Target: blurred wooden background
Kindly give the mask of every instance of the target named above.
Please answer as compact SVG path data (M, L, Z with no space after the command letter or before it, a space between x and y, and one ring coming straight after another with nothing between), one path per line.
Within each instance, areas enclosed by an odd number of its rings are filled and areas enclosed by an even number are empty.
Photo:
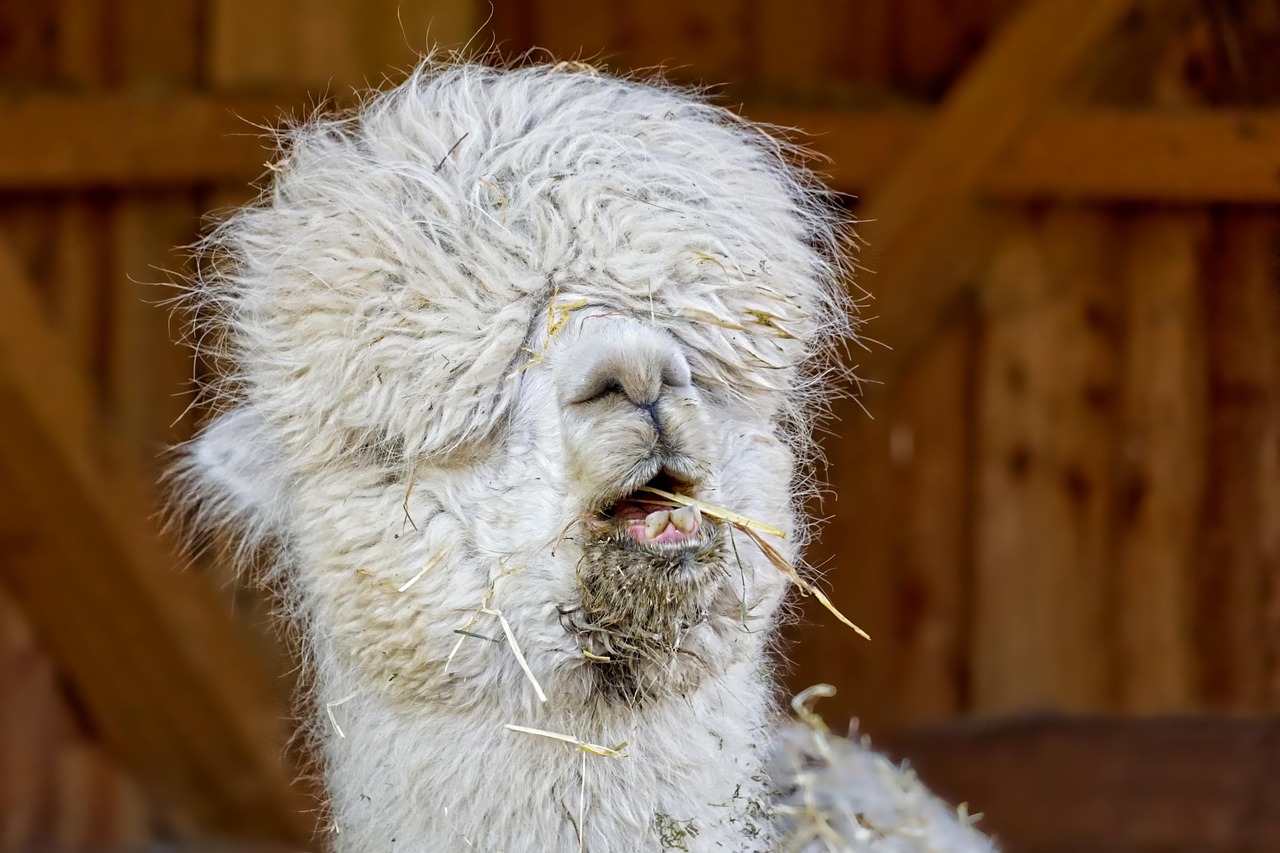
M869 385L862 404L842 400L827 440L830 521L814 554L840 607L874 636L863 644L814 606L791 632L789 687L828 680L841 690L823 709L832 722L856 716L864 731L909 743L917 727L1038 712L1194 720L1280 712L1280 1L1274 0L439 0L0 0L0 848L127 846L159 838L230 836L307 843L315 827L286 753L288 660L268 631L262 595L235 587L217 564L183 576L150 522L163 448L190 435L192 363L166 308L205 213L246 201L271 155L257 127L401 77L428 46L602 61L615 71L660 66L677 82L716 84L714 96L753 117L809 130L831 180L862 218L866 335L885 344L852 353ZM977 801L1022 849L1056 849L1044 837ZM1240 757L1275 768L1274 748Z

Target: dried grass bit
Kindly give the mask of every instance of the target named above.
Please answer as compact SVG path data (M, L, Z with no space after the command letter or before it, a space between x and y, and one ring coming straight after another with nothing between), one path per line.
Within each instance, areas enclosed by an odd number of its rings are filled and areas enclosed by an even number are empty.
M837 618L866 640L871 640L870 635L842 614L822 591L802 578L793 566L768 542L763 539L756 531L745 525L734 522L734 526L752 539L760 550L776 569L789 579L805 593L813 595Z
M519 646L509 623L500 610L484 607L480 612L497 617L501 625L518 663L533 687L540 701L545 704L548 700L546 694L528 664Z
M548 306L547 339L541 351L522 346L522 350L530 355L530 359L505 378L511 379L543 361L548 347L552 338L566 323L574 310L584 307L589 304L588 299L580 299L570 303L560 304L556 303L559 293L559 284L553 287Z
M398 592L403 593L419 581L428 571L436 566L443 558L445 552L441 551L431 557L420 571L398 588Z
M822 591L802 578L797 571L775 547L761 537L761 532L784 539L786 531L743 515L689 496L670 492L651 486L643 486L641 490L648 492L683 506L697 506L702 513L714 518L728 522L752 539L771 564L806 594L812 595L842 622L866 640L870 640L870 635L842 614Z
M333 712L333 708L338 707L356 697L360 691L355 691L346 696L341 699L331 702L326 703L326 712L335 730L339 737L345 739L346 736L344 731L338 722Z
M615 758L628 758L628 754L622 751L629 745L625 742L612 748L584 741L574 736L512 724L504 725L508 730L553 739L572 745L588 753L604 757Z
M806 688L794 696L791 701L791 707L798 719L811 729L824 735L829 733L829 729L821 716L810 707L816 699L833 697L838 692L834 686L824 683L819 683Z

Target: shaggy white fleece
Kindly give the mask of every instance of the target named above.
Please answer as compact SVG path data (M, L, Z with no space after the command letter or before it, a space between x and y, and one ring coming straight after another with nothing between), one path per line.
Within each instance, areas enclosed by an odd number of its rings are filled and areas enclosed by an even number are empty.
M204 525L237 528L248 553L266 543L314 673L313 713L338 851L605 851L826 849L985 850L990 845L904 773L852 743L814 750L798 731L781 737L769 647L788 582L739 528L642 488L684 493L783 529L773 546L794 563L808 535L803 515L813 414L821 409L831 347L848 333L839 253L841 216L784 144L766 130L676 90L563 65L514 70L428 62L406 82L341 120L314 120L288 132L266 196L228 221L207 243L205 273L193 289L203 340L214 341L226 372L212 388L219 414L188 449L178 482Z

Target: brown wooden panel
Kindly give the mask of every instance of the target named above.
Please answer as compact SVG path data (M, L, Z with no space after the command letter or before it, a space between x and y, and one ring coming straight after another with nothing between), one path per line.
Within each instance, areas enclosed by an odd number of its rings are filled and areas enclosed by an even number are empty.
M872 412L864 412L854 400L842 401L824 439L831 493L816 511L829 518L810 556L826 577L838 607L873 636L870 644L856 637L816 603L805 601L802 637L791 653L797 667L786 680L793 693L819 681L842 685L837 696L823 703L822 710L840 731L849 718L858 717L860 730L876 734L961 713L967 700L967 640L971 566L969 532L973 407L974 327L970 317L961 317L928 348L897 388L871 399Z
M1114 457L1118 307L1111 272L1114 223L1106 215L1068 208L1049 212L1039 225L1022 222L999 249L982 284L986 327L980 381L977 488L972 709L985 714L1048 708L1079 710L1107 708L1111 700L1113 654L1107 617L1111 564L1111 474Z
M1120 456L1116 519L1117 550L1115 599L1119 708L1140 713L1184 711L1194 706L1195 656L1192 597L1204 493L1208 406L1204 320L1200 284L1209 222L1204 213L1155 211L1134 215L1122 233L1123 246L1118 269L1127 300L1123 331L1124 363L1121 391Z
M279 711L271 691L245 653L216 596L193 576L173 573L173 563L142 520L147 513L132 499L145 491L122 475L107 479L83 439L89 392L49 327L16 260L0 242L0 412L0 480L22 498L21 514L38 538L23 549L7 551L4 580L92 714L99 735L130 762L153 793L197 816L204 824L279 838L306 838L309 834L300 796L290 789L291 773L280 763Z
M883 744L898 758L908 758L925 782L953 802L967 801L971 812L985 813L977 827L995 835L1005 853L1053 853L1084 850L1100 853L1152 853L1160 851L1267 853L1280 849L1280 726L1280 719L1163 719L1139 721L1045 718L962 724L916 732Z
M59 850L122 849L140 846L153 836L157 818L137 785L96 746L91 744L68 710L68 703L50 660L41 651L24 618L0 588L0 850L54 849ZM13 539L0 541L0 547L16 545Z
M167 96L104 94L91 96L31 95L0 103L0 122L24 126L25 133L0 136L0 188L156 187L207 184L242 184L262 174L274 154L274 143L262 128L308 112L311 97L280 88L274 94L247 96L190 94ZM1047 111L987 171L974 189L981 195L1002 198L1051 197L1114 199L1260 202L1280 200L1280 115L1273 109L1171 113L1059 107ZM860 192L883 174L926 127L928 114L901 110L811 110L752 102L744 109L748 117L804 131L800 139L830 161L816 164L836 190ZM110 137L99 132L104 125L118 129Z
M618 43L622 60L627 68L664 68L670 78L682 82L726 86L730 91L741 92L744 84L751 81L750 20L747 5L733 0L620 0Z
M536 61L554 61L576 59L598 60L621 71L628 70L618 65L618 46L621 40L620 29L624 9L620 2L600 3L593 0L529 0L521 5L525 6L527 32L503 33L505 48L502 53L518 54L528 50Z
M1277 247L1280 243L1280 222L1274 214L1235 213L1220 220L1207 295L1210 358L1209 489L1195 593L1196 608L1195 639L1201 656L1201 700L1211 707L1236 710L1280 707L1277 661L1280 657L1280 467L1280 305L1277 301Z
M130 455L123 463L149 481L156 482L161 472L160 453L185 435L174 432L173 425L185 409L190 389L190 353L178 344L167 311L159 305L177 295L170 283L183 275L180 247L191 244L199 231L194 192L180 188L158 193L126 192L110 207L110 253L107 275L110 330L107 353L105 425L116 433L115 447ZM202 12L199 0L170 0L158 11L149 0L121 0L113 6L116 26L115 75L118 84L131 91L182 90L193 86L198 80L201 32L198 26ZM144 494L138 500L144 506L149 502Z
M974 199L983 176L1041 107L1056 92L1130 7L1132 0L1031 0L1010 18L944 99L927 131L917 138L872 189L859 212L867 221L863 231L872 248L864 261L880 273L874 290L880 322L870 331L894 348L877 356L872 378L886 380L914 356L962 296L968 279L992 242L997 225Z
M210 81L217 86L268 88L307 86L328 95L349 98L352 91L380 86L386 77L401 79L429 47L459 48L475 35L478 49L486 46L484 34L476 32L488 13L488 5L470 0L432 0L407 4L398 0L210 0L207 12L209 31L205 64Z
M266 164L274 155L274 144L263 127L279 124L283 116L307 103L302 95L279 91L266 97L227 97L193 94L168 96L139 93L105 92L91 95L29 94L0 103L4 126L23 126L23 134L0 134L0 187L7 189L112 187L135 188L227 182L245 183L266 171Z
M808 550L807 559L829 579L823 585L838 608L872 636L868 643L832 618L816 601L803 601L801 622L790 629L797 646L787 652L797 665L787 672L787 686L793 694L815 683L829 683L840 687L836 696L823 702L821 708L835 731L844 732L849 718L858 717L866 731L879 732L890 726L889 709L893 698L881 695L883 666L891 649L895 616L893 609L895 510L887 417L870 418L855 400L844 399L834 403L835 418L824 441L827 465L819 473L837 485L814 511L832 519L820 530L820 539Z
M898 404L889 415L889 449L900 499L895 518L901 540L894 560L896 625L884 651L872 650L884 660L880 690L895 695L891 716L895 727L909 726L961 714L968 703L968 636L972 589L971 488L974 429L975 330L972 318L965 315L938 336L909 375L904 375Z
M1202 189L1210 182L1216 187L1211 196L1224 201L1275 201L1280 188L1280 117L1270 110L1172 111L1063 108L1047 111L1036 127L1008 149L982 186L994 195L1019 197L1034 196L1127 198L1157 200L1197 200L1207 198Z

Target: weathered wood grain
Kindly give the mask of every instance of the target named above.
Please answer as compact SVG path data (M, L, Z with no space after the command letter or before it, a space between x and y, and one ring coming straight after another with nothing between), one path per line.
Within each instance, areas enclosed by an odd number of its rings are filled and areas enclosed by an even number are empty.
M1265 852L1280 849L1280 780L1274 769L1280 762L1280 719L1170 718L1137 720L1044 717L965 723L920 730L880 744L898 758L907 758L926 783L953 802L967 801L970 811L984 814L977 827L995 835L1002 849L1014 853L1063 853L1086 850L1101 853L1172 850Z
M1208 237L1208 216L1199 212L1149 211L1131 220L1121 233L1122 249L1117 271L1127 304L1121 328L1124 353L1120 395L1119 476L1116 510L1115 598L1119 707L1135 713L1171 713L1194 707L1195 655L1192 600L1204 496L1208 408L1204 316L1201 292L1203 253Z
M967 281L998 232L986 209L975 202L983 175L1131 6L1132 0L1032 0L1020 8L992 38L986 48L948 92L925 131L897 158L888 172L874 183L858 213L868 222L863 231L872 248L864 261L880 272L874 289L879 320L872 332L894 348L877 358L872 379L886 379L896 374L943 322L963 294Z
M21 510L48 559L26 561L9 554L4 581L81 696L103 740L128 759L153 794L209 826L282 839L304 840L310 836L302 800L290 788L292 773L279 761L279 711L271 690L247 655L218 598L194 575L181 575L143 520L147 513L129 499L143 491L122 474L107 479L85 437L92 410L88 385L66 357L13 254L0 241L0 412L0 481L22 497Z
M1113 223L1107 215L1069 208L1051 210L1038 222L1022 221L997 251L981 285L986 329L979 383L975 532L975 567L972 710L986 714L1049 708L1082 711L1109 707L1114 686L1107 610L1110 593L1112 485L1117 387L1118 303L1113 279Z
M1237 212L1221 218L1207 292L1210 414L1207 459L1209 483L1195 586L1196 617L1193 631L1200 660L1200 699L1206 706L1235 711L1280 708L1280 567L1280 302L1276 299L1280 222L1274 214Z

